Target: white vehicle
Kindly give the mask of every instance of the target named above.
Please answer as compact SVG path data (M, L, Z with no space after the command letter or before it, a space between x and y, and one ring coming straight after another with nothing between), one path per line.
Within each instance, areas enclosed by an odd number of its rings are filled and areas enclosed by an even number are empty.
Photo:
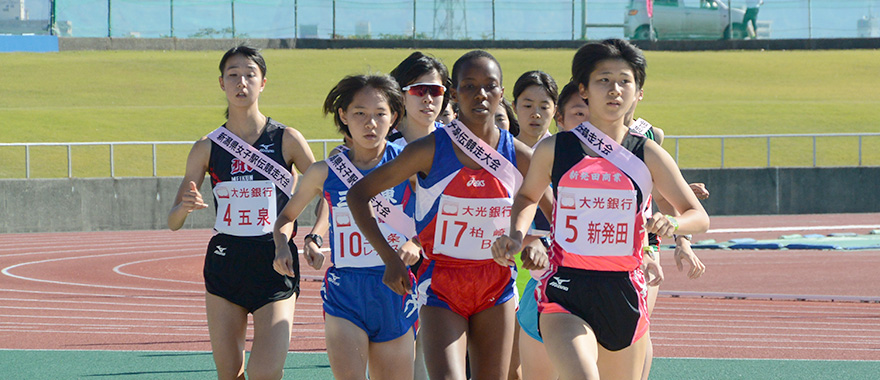
M722 0L653 0L653 38L658 39L743 39L749 36L749 32L743 22L745 10L740 8L731 8ZM651 31L650 20L647 14L646 0L631 0L624 19L624 34L631 39L642 40L651 39Z

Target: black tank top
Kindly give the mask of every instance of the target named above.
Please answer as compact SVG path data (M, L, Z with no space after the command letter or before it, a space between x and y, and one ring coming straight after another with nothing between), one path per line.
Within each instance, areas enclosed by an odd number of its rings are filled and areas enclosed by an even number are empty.
M261 181L269 179L241 161L226 150L212 141L208 170L211 180L212 190L218 182L230 181ZM282 139L286 126L268 117L267 122L263 132L253 145L262 153L277 163L279 168L290 170L285 161L282 149ZM279 214L290 198L276 186L275 196L276 200L277 211ZM271 240L271 233L258 238L262 240L267 236ZM215 210L217 209L217 200L214 196Z
M569 170L587 156L587 152L583 148L581 141L573 132L569 131L558 132L556 137L554 158L551 177L555 199L560 178ZM632 153L641 160L644 161L644 145L647 140L647 137L632 133L627 133L621 145ZM642 204L642 190L635 186L637 190L637 204ZM627 175L631 182L632 180L631 176Z

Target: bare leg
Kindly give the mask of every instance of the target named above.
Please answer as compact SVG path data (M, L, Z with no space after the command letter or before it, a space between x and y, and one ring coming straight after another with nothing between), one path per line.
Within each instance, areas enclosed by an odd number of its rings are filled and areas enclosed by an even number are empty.
M291 333L293 322L296 298L292 297L287 299L273 302L263 306L253 313L254 327L254 337L250 355L247 365L247 377L251 380L277 380L282 378L284 365L289 350Z
M207 319L214 361L217 369L218 380L244 380L244 354L248 312L243 308L221 297L206 293L206 305Z
M414 373L414 380L428 380L427 367L426 369L425 358L422 346L422 338L417 336L415 344L415 350Z
M413 344L414 338L412 328L406 334L391 341L378 343L374 342L369 342L369 371L371 379L413 380L413 371L414 355Z
M515 304L512 299L503 304L494 306L470 317L468 335L468 345L473 379L477 380L490 379L506 379L510 364L510 352L512 352L515 314Z
M647 334L628 347L618 351L609 351L600 346L598 348L598 365L601 378L606 379L612 379L633 380L640 379L642 375L642 369L641 365L645 357L645 349L647 341Z
M422 347L425 357L425 362L430 379L435 380L465 380L465 357L467 350L467 337L468 321L461 316L445 308L429 306L422 306L419 312L421 326L420 331L422 342Z
M650 331L645 333L644 339L646 340L644 368L643 367L641 379L646 380L648 379L653 359L653 347L652 342L650 336Z
M522 334L518 321L514 317L514 326L513 345L507 379L510 380L522 380L522 371L519 346L520 335Z
M334 378L342 380L365 380L369 352L369 339L364 331L346 319L325 314L325 332L328 356Z
M521 329L519 333L519 346L520 352L528 354L521 356L522 368L522 378L526 380L555 380L559 377L551 362L543 343L533 338Z
M646 340L646 352L644 364L641 379L644 380L648 379L653 359L653 345L650 336L650 332L647 332L645 336ZM647 303L649 317L653 315L653 309L656 303L659 291L659 286L648 286ZM657 255L657 261L659 265L659 255Z
M585 323L581 318L570 314L560 313L545 313L540 316L540 326L546 349L561 379L571 380L580 379L599 379L598 356L598 346L595 334L590 326ZM617 379L610 376L608 379Z

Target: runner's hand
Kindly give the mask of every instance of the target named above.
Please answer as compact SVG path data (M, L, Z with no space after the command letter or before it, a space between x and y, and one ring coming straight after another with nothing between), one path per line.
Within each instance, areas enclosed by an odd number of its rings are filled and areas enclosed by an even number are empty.
M282 246L276 246L275 258L273 262L273 267L278 274L286 275L292 277L296 277L293 268L293 261L291 252L289 247L286 243Z
M707 189L706 188L704 183L693 183L689 184L690 189L692 190L697 198L703 200L708 198L709 197L709 193Z
M645 228L646 232L654 233L660 236L671 237L675 232L676 228L664 214L658 212L646 221Z
M396 293L400 295L412 294L412 285L410 281L409 272L402 260L394 260L394 263L386 263L383 278L383 283Z
M411 239L403 244L398 250L398 254L405 265L411 266L417 263L421 255L421 249L418 244L417 244Z
M181 207L185 209L189 213L195 210L207 208L208 206L204 201L199 191L198 190L194 181L189 181L189 189L183 194L181 203Z
M320 249L315 242L310 240L305 245L303 249L303 256L305 259L307 264L314 269L319 270L323 265L325 257L320 251Z
M502 235L492 243L491 250L494 261L500 265L506 267L515 264L515 257L514 255L520 251L522 247L522 241L517 241L507 235Z
M680 237L676 242L676 245L674 255L677 267L679 271L683 271L684 267L683 260L687 262L690 267L688 274L689 279L696 279L702 276L705 271L705 266L692 250L690 241L684 237Z
M664 279L664 274L662 268L658 262L652 259L648 255L644 255L643 264L643 269L648 286L659 286Z
M523 263L522 268L528 270L538 270L545 269L548 265L548 257L546 249L539 239L535 239L523 248L521 255L521 258Z

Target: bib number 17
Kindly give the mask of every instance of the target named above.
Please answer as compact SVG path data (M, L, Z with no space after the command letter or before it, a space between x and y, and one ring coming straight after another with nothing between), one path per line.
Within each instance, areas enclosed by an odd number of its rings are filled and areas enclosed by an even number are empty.
M467 222L458 221L454 221L453 224L460 227L455 239L453 246L458 248L462 235L467 229ZM448 225L448 221L444 219L442 227L441 245L445 245L446 243L447 229Z

